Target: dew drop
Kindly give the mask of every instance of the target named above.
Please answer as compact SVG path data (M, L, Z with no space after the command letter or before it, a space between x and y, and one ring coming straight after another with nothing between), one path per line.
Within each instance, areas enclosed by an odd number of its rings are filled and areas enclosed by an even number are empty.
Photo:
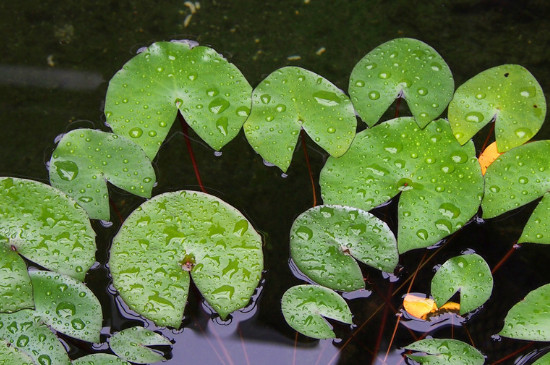
M355 86L359 87L363 87L365 86L365 82L363 80L359 80L355 82Z
M418 88L417 91L418 94L422 96L424 96L428 94L428 90L425 88Z
M427 240L428 238L428 233L425 229L421 229L416 232L417 237L418 237L423 240Z
M369 99L374 100L376 100L380 98L380 93L376 91L372 91L368 93L368 95Z
M79 171L78 167L75 162L71 161L56 161L55 160L54 165L56 167L57 173L61 179L66 181L70 181L74 180L77 176Z
M317 103L318 103L324 106L335 106L340 104L340 99L336 93L322 90L314 93L313 92L313 96Z
M230 104L226 99L219 97L212 100L209 104L209 111L215 114L219 114L226 110L230 105Z
M76 330L83 330L85 327L85 323L80 319L76 318L71 321L71 326Z
M220 132L222 134L225 136L227 135L228 131L228 118L226 117L220 117L216 122L216 127Z
M65 302L60 302L56 307L56 312L58 316L63 318L67 318L71 317L75 315L76 311L75 305L73 303Z
M331 134L335 133L336 129L333 127L329 127L327 130L327 132Z
M271 101L271 96L268 94L264 94L260 96L260 98L262 102L262 103L267 104Z
M296 231L296 233L301 239L306 240L310 240L313 236L313 231L309 228L305 226L300 226Z
M143 133L142 129L138 127L134 127L136 128L132 128L129 132L130 137L135 138L139 138Z
M484 119L483 115L481 113L477 112L471 112L467 114L466 113L465 119L467 122L476 123L481 123Z

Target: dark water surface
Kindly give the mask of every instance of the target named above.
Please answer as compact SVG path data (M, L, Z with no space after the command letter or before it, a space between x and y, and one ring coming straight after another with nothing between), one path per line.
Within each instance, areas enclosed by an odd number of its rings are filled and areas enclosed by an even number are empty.
M434 47L450 66L457 86L487 68L507 63L522 64L536 77L548 96L549 87L550 5L547 1L360 1L356 0L202 1L194 15L184 1L164 1L155 6L152 1L30 1L0 1L0 32L3 42L0 70L0 175L21 177L47 182L46 162L50 158L56 136L77 127L107 129L104 125L103 104L108 81L139 48L161 40L192 39L216 49L240 69L253 87L275 69L288 65L300 66L320 74L346 91L352 67L372 48L395 37L415 37ZM158 329L175 343L167 354L170 364L364 364L372 363L383 314L387 317L378 352L378 363L383 362L406 286L393 297L387 311L383 297L413 273L427 250L408 252L399 259L402 267L394 284L377 272L364 267L368 290L345 295L354 316L355 328L334 324L341 341L317 341L299 336L287 326L280 311L280 298L286 289L303 281L294 276L289 265L289 230L294 219L311 206L311 190L303 153L298 147L286 178L277 169L264 166L241 133L217 155L192 132L193 146L206 190L241 210L264 236L265 273L254 303L227 322L213 318L197 292L192 289L181 330ZM452 318L429 334L435 337L454 337L468 342L472 341L493 363L527 344L492 336L501 330L506 312L530 291L550 281L549 248L525 244L495 275L495 286L492 298L466 321L467 331ZM537 203L483 223L479 218L462 229L419 273L411 291L429 293L433 267L466 250L475 250L494 267L520 236L523 226ZM110 228L94 222L98 238L97 263L85 280L104 305L104 341L108 334L135 325L153 326L127 310L110 284L106 262L111 241L120 225L116 220ZM158 181L154 194L183 189L198 189L181 130L176 123L154 162ZM413 331L400 324L386 363L403 363L400 349L430 329L417 323L408 323ZM144 200L112 187L111 195L125 217ZM107 345L90 345L65 338L72 358L107 349ZM316 181L327 156L311 140L307 142ZM395 202L374 212L396 229ZM489 129L485 128L474 140L479 150ZM546 125L534 139L549 139L550 127ZM520 354L525 355L545 346L537 343ZM382 305L382 310L360 330L356 331ZM410 115L403 102L400 115ZM506 361L512 364L520 355Z

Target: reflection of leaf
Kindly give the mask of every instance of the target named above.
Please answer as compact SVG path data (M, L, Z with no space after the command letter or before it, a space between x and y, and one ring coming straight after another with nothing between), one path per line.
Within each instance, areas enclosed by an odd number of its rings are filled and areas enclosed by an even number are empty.
M452 135L448 123L442 119L434 121L423 129L419 128L413 118L397 118L381 124L358 134L347 153L338 159L329 157L321 173L320 183L325 204L339 204L369 210L383 203L401 192L399 207L398 250L402 253L412 249L430 246L459 229L477 212L483 189L483 180L472 141L461 147Z
M189 286L189 276L185 269L190 270L194 283L211 306L225 319L230 312L246 306L258 283L263 267L263 257L260 237L243 215L234 208L217 198L206 194L190 191L178 191L157 196L144 203L129 216L114 239L111 250L110 267L113 278L113 283L127 304L135 311L163 326L180 327Z
M302 128L315 142L333 156L338 157L345 153L354 137L357 123L353 108L349 99L344 93L326 79L310 71L296 67L284 67L271 74L254 89L252 97L252 108L251 113L244 125L244 130L247 138L252 147L267 161L276 165L284 171L288 170L299 134Z
M18 349L17 347L11 346L11 344L3 340L0 340L0 364L5 364L7 365L11 364L24 365L35 365L31 357L27 355L23 352Z
M355 259L381 270L392 272L397 264L398 258L396 243L394 235L385 223L368 212L350 207L325 205L312 208L301 214L294 222L291 229L290 246L292 258L300 270L317 283L335 290L350 291L365 288L362 273Z
M8 239L8 243L0 241L0 245L7 245L7 249L15 248L19 254L36 263L46 268L65 274L82 281L87 271L95 261L95 233L92 229L87 215L84 210L62 192L47 185L29 180L14 178L0 178L0 235Z
M313 285L299 285L290 288L285 292L282 298L282 312L288 324L297 331L307 336L320 339L336 337L334 333L327 322L323 317L334 319L344 323L352 324L352 316L349 308L344 299L335 292L327 288Z
M50 163L50 179L52 186L60 189L76 200L88 213L92 219L98 219L109 220L110 216L107 186L106 180L124 190L142 197L150 198L152 189L156 179L152 165L141 148L130 140L113 134L91 129L78 129L65 134L54 151Z
M130 60L111 79L106 97L105 110L107 121L115 133L128 137L142 147L150 159L155 156L175 119L178 109L196 133L214 149L219 150L237 135L250 111L250 103L251 87L240 71L232 64L211 48L199 46L191 48L188 42L156 42Z
M544 120L546 112L546 104L544 95L540 86L531 73L521 66L517 65L502 65L482 72L475 76L459 87L449 105L448 116L455 137L461 144L465 143L494 118L496 118L496 129L495 133L499 152L505 152L530 140L540 128Z
M359 115L368 126L373 126L398 96L402 95L405 99L418 124L422 128L442 113L451 99L454 91L454 82L450 69L441 56L430 46L416 39L400 38L385 43L377 47L361 59L354 68L350 77L349 92L353 103Z
M477 350L473 347L461 341L450 339L424 339L413 343L405 347L408 350L424 353L426 354L407 354L406 356L422 364L443 365L453 364L470 365L483 365L485 361L484 356Z
M33 308L32 288L26 265L23 259L17 253L13 251L4 243L0 242L0 298L3 298L0 302L0 312L11 312L26 308Z
M72 365L129 365L131 364L121 359L114 355L102 353L97 353L90 355L84 356L72 361Z
M140 327L132 327L114 334L110 339L110 346L114 353L121 357L123 359L135 363L144 364L157 362L166 360L162 355L146 346L165 345L171 345L171 342L165 337L150 330Z

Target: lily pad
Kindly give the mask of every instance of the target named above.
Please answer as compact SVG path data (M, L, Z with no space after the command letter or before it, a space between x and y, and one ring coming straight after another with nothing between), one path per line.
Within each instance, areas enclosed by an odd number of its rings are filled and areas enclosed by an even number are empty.
M536 341L550 341L550 284L546 284L530 292L526 297L511 308L506 317L504 327L498 335L517 339Z
M550 363L550 353L547 353L535 361L532 365L546 365Z
M327 321L322 317L325 317L349 324L352 324L352 317L350 309L344 299L335 292L327 288L313 285L300 285L289 288L282 297L282 311L285 319L290 326L297 331L307 336L320 339L333 338L336 336Z
M472 141L462 147L454 138L447 121L439 119L420 129L414 119L410 117L394 119L358 133L348 152L340 158L329 157L321 172L320 181L323 199L326 204L337 204L355 207L368 211L401 193L398 209L398 251L402 253L412 249L430 246L459 229L477 212L483 191L483 179L480 166L475 156L475 150Z
M165 337L150 330L140 327L132 327L114 334L110 339L110 344L111 350L121 358L134 363L145 364L167 360L159 353L146 346L167 345L173 344Z
M103 317L100 303L92 291L83 284L67 276L45 271L32 271L30 275L33 287L36 314L43 318L44 322L52 328L71 337L90 342L99 343Z
M15 252L8 248L4 239L0 246L0 298L2 298L0 305L0 312L13 312L21 309L32 308L34 304L32 294L32 288L30 279L27 271L27 267L23 259Z
M200 46L193 47L192 42L156 42L129 61L114 76L110 81L106 96L105 113L107 122L115 133L130 138L144 149L148 157L153 160L174 121L178 110L197 134L214 149L219 150L237 135L250 111L252 88L239 70L211 48Z
M302 272L316 282L333 290L350 291L360 289L365 287L362 273L356 259L372 267L388 272L393 272L398 262L397 244L394 235L385 223L368 212L350 207L331 205L325 205L312 208L303 213L294 221L290 233L290 241L291 257Z
M134 310L161 326L180 327L189 287L189 270L194 282L206 300L223 319L230 313L247 305L259 281L263 268L262 239L244 216L234 208L216 197L207 194L191 191L178 191L159 195L144 203L129 216L114 239L111 250L110 267L113 278L113 283L126 303Z
M0 364L4 364L8 365L10 364L25 365L35 365L31 357L27 355L16 347L12 346L7 342L3 340L0 340Z
M156 179L154 170L149 159L138 145L127 139L114 134L90 129L77 129L65 134L58 144L52 155L49 172L50 181L53 186L65 192L76 200L88 213L91 219L110 220L107 181L124 190L142 197L149 198Z
M459 87L449 105L448 116L455 137L461 144L465 143L478 132L481 128L494 119L496 124L495 132L498 151L502 153L521 145L532 138L540 128L544 121L546 113L546 101L540 85L530 72L521 66L508 64L495 67L482 72L475 76Z
M0 241L0 245L4 245L9 250L15 249L17 253L46 268L72 277L82 282L87 271L95 261L95 233L91 227L87 214L75 201L51 186L30 180L8 177L0 178L0 235L8 239Z
M84 356L72 361L72 365L131 365L127 362L114 355L102 353L97 353L85 356Z
M252 95L252 110L244 125L245 134L251 146L258 153L267 161L274 164L286 173L290 163L299 135L302 129L321 147L331 155L337 157L345 153L349 147L355 135L357 122L351 101L345 94L328 80L310 71L297 67L284 67L272 73L255 88Z
M475 348L461 341L452 339L424 339L415 342L405 347L408 350L420 352L426 354L407 354L406 356L422 364L443 365L451 364L472 365L482 365L486 362L484 356Z
M438 307L440 307L444 304L458 291L460 291L460 314L462 315L471 311L482 305L490 298L493 287L493 279L490 268L484 259L480 256L476 254L468 254L454 257L445 262L438 270L434 276L431 283L431 293L435 300Z
M370 127L376 124L380 118L397 97L403 97L406 101L419 126L423 128L430 122L439 116L444 111L452 97L454 89L454 81L449 67L440 55L430 46L416 39L404 38L398 38L385 43L375 48L361 59L353 69L350 78L349 91L353 104L362 120Z

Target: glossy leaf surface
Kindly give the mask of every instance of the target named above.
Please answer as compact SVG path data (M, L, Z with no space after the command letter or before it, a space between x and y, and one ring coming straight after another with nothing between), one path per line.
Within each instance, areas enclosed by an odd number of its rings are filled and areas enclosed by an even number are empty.
M253 149L269 162L274 164L285 172L289 167L296 144L302 129L321 147L331 155L336 157L340 156L346 152L355 135L357 120L350 100L345 94L329 81L310 71L297 67L284 67L273 72L254 89L252 96L252 108L251 113L244 125L244 131L249 142Z
M192 191L179 191L160 195L144 203L129 216L114 239L111 251L110 266L114 285L128 305L137 312L163 326L180 327L189 286L189 269L195 284L210 305L224 318L230 313L247 305L251 296L258 284L263 267L263 258L261 238L244 216L234 208L214 196Z
M8 239L7 243L0 240L0 244L7 245L8 249L14 248L17 252L32 261L48 269L71 276L82 281L87 271L95 261L95 233L92 228L86 212L73 200L60 191L48 185L29 180L7 177L0 179L0 234Z
M406 356L422 364L443 365L453 364L470 365L482 365L486 362L483 355L473 347L461 341L452 339L424 339L413 343L405 347L408 350L420 352L426 354L407 354Z
M412 117L394 119L358 133L347 154L337 159L329 157L321 172L320 181L323 199L326 204L338 204L369 210L385 202L400 193L398 212L399 223L398 232L398 248L400 253L413 249L433 245L446 236L458 230L477 212L483 191L483 178L472 141L462 147L454 138L446 120L438 119L421 130Z
M550 363L550 353L546 353L546 354L535 361L532 365L546 365Z
M114 134L90 129L77 129L65 134L58 144L52 155L49 171L51 184L75 199L88 213L91 219L110 220L107 181L122 189L139 196L149 198L156 179L154 170L149 159L138 145L127 139Z
M397 245L394 235L385 223L366 211L349 207L330 205L322 205L310 209L303 213L294 221L290 233L290 243L291 257L302 272L317 283L335 290L350 291L360 289L365 287L362 273L356 259L368 265L387 272L393 272L398 261Z
M23 259L18 254L7 247L5 240L0 245L0 298L3 298L0 302L0 312L13 312L21 309L32 308L34 304L32 294L32 288L26 265Z
M161 335L142 327L131 327L114 334L110 339L110 346L113 352L123 359L135 363L144 364L157 362L167 360L159 353L146 346L167 345L171 345L171 341Z
M452 97L454 89L454 82L451 71L445 61L432 47L416 39L404 38L398 38L385 43L375 48L361 59L353 69L350 78L349 91L353 104L363 121L370 127L377 123L380 118L397 97L401 96L406 99L408 106L421 129L437 117L444 111Z
M149 158L153 159L171 127L179 110L187 122L200 137L214 149L219 150L237 135L250 111L252 88L239 70L211 48L199 46L191 47L191 42L156 42L130 60L111 79L107 92L105 110L107 121L115 133L128 137L142 147Z
M290 326L297 331L307 336L320 339L330 338L334 338L335 335L327 321L323 317L334 319L344 323L352 324L352 316L349 308L344 299L335 292L327 288L314 285L299 285L290 288L285 292L282 298L282 311L285 319Z
M541 87L531 73L521 66L517 65L502 65L482 72L472 78L458 88L449 106L448 117L455 137L461 144L465 143L494 118L496 119L495 135L499 152L505 152L530 140L540 128L546 115L546 101Z
M84 356L72 361L72 365L131 365L125 361L114 355L103 353L97 353L85 356Z
M12 346L7 342L3 340L0 340L0 364L11 365L9 364L26 365L35 365L31 357L27 355L16 347Z

